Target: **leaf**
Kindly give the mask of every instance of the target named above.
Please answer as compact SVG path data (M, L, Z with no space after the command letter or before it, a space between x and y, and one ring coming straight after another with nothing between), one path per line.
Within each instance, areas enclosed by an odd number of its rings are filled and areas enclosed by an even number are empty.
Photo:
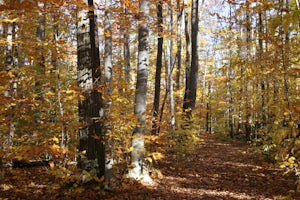
M52 141L53 141L58 144L59 143L59 139L56 137L54 137L49 140Z
M152 163L152 158L151 157L147 157L144 159L150 163Z
M7 23L13 23L19 20L19 18L15 18L13 19L3 19L2 22Z
M128 153L134 150L134 147L132 145L131 147L126 149L126 150Z
M55 165L53 161L52 161L48 163L50 164L49 165L51 169L53 169Z

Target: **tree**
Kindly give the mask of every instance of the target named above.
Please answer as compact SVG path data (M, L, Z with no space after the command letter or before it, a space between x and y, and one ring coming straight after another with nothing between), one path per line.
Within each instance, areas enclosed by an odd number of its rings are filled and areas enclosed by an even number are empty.
M99 52L98 47L98 32L96 22L96 17L94 13L94 9L93 0L83 0L83 4L78 13L78 23L77 27L78 31L77 35L78 39L77 41L78 63L78 83L82 97L80 98L78 107L79 111L79 121L81 122L81 126L79 130L79 151L83 154L80 159L79 166L84 169L92 168L91 174L100 177L104 176L105 170L105 151L103 125L101 121L101 113L103 113L102 97L99 86L101 80Z
M106 165L105 182L109 184L112 178L112 170L113 160L112 145L113 145L111 140L109 137L111 134L110 112L112 101L112 75L113 71L112 62L112 26L111 28L112 20L112 13L110 9L111 5L111 1L107 0L106 2L105 9L104 31L105 35L105 50L104 63L105 85L105 91L104 93L106 101L105 109L104 114L104 124L105 134L108 138L106 147L107 147Z
M191 27L191 63L191 67L189 72L188 71L185 73L189 73L189 77L186 77L186 79L190 79L186 84L184 101L183 108L187 111L188 115L191 115L191 110L195 108L196 104L196 94L197 90L198 74L198 31L199 16L198 18L199 6L199 0L193 0L192 2L192 6ZM204 3L204 0L201 2Z
M157 23L158 31L157 48L156 63L155 82L154 100L153 107L153 118L154 116L152 127L152 134L155 134L159 132L159 126L158 119L160 100L161 80L162 61L163 45L163 20L162 1L158 1L157 6Z
M144 181L152 181L148 173L145 168L144 163L145 152L144 149L144 135L146 118L145 114L146 110L146 99L147 89L149 58L149 43L148 39L149 33L148 21L149 11L149 0L141 0L139 5L139 9L138 36L138 52L137 73L137 77L135 97L135 102L134 113L138 121L136 126L133 132L132 145L133 149L131 152L131 168L128 173L128 176L137 179L141 179Z

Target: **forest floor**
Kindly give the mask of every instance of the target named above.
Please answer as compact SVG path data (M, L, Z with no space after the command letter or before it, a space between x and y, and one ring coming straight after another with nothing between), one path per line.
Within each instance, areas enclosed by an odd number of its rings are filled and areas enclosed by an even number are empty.
M235 199L240 199L244 200L251 199L260 200L281 199L300 199L300 194L295 193L295 179L292 175L286 176L283 175L283 171L249 153L250 146L244 142L238 141L232 141L224 142L212 135L205 134L201 136L204 140L204 144L199 146L194 153L179 156L169 150L165 158L155 163L153 169L160 172L160 176L156 176L154 185L143 185L133 181L123 183L123 185L110 191L101 192L93 186L66 186L60 183L48 172L49 168L45 167L4 169L0 169L0 200L5 199L98 199L135 200L148 200L152 199L171 200L187 200L206 199L210 200Z

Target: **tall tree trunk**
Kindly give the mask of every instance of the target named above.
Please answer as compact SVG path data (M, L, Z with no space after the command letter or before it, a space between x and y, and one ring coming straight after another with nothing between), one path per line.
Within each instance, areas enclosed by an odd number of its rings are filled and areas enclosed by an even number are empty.
M289 56L290 52L289 50L290 40L290 32L288 28L284 28L284 16L283 11L285 8L288 12L289 10L289 0L284 0L280 1L280 14L281 24L280 28L282 49L281 50L281 58L283 74L284 95L287 109L288 111L287 119L285 120L288 125L292 120L293 118L292 113L291 100L290 95L290 91L288 79L288 70L290 66L290 60ZM292 135L293 129L291 126L289 136L290 138Z
M261 10L259 10L258 17L258 35L259 51L258 49L259 56L259 60L261 63L263 62L263 55L264 51L263 46L263 36L264 32L263 21L262 15L263 15ZM261 85L261 106L262 110L261 117L261 128L263 128L266 124L267 120L267 116L265 98L265 77L263 76L261 80L260 87ZM264 69L265 71L263 64L262 64L260 65L260 69L263 75Z
M159 133L159 126L158 119L159 109L160 99L161 79L162 60L163 46L163 35L162 37L163 29L163 18L162 5L163 1L161 0L157 2L157 21L158 31L157 48L156 63L155 82L154 100L153 107L153 116L154 118L152 124L152 134L156 134Z
M188 114L190 117L192 109L194 109L196 105L196 97L198 77L198 43L197 45L198 39L198 25L199 19L198 15L199 5L199 0L192 0L192 5L191 27L192 31L191 32L191 46L192 44L191 51L191 62L190 77L189 86L185 86L189 89L186 89L188 94L186 99L184 101L184 108L188 110Z
M183 110L186 111L187 111L189 103L190 89L190 81L191 65L190 60L191 62L191 42L190 35L189 22L189 18L187 8L187 3L186 1L184 6L185 28L185 33L186 51L185 70L185 89L183 106Z
M59 56L58 58L59 52L59 45L58 43L62 35L59 34L59 28L57 24L54 24L53 29L54 33L53 35L53 39L55 43L55 49L53 50L52 57L52 62L53 66L57 73L57 98L59 110L60 120L59 120L61 123L61 148L67 148L68 146L68 138L69 136L67 130L65 118L64 113L64 108L62 103L61 90L61 67L59 61ZM59 17L57 13L54 13L53 16L53 20L54 22L58 20Z
M15 98L17 94L17 82L15 77L14 77L10 79L9 78L8 86L5 92L4 91L4 95L8 100L9 98L8 102L12 102L11 103L8 110L9 114L6 115L7 125L8 125L7 130L7 142L8 146L12 146L13 144L13 140L15 132L14 117L14 111L13 111L15 106L11 106L16 103L15 102ZM6 41L7 43L5 51L6 61L6 69L7 73L11 73L11 69L12 70L17 67L17 54L17 50L15 47L16 44L14 44L16 39L16 23L8 23L7 26L7 37ZM15 75L15 71L13 74Z
M173 61L175 65L175 63L173 60L173 16L173 0L170 0L169 11L169 20L168 27L170 32L170 36L171 36L168 41L168 55L169 53L168 63L166 66L167 85L170 96L170 105L171 117L170 121L171 127L171 135L173 135L175 131L175 109L174 96L173 75Z
M248 74L244 74L244 84L245 90L244 88L245 93L246 115L246 122L245 126L246 132L246 140L250 141L251 139L252 130L251 126L252 120L250 110L251 105L250 104L250 97L249 82L248 80L249 76ZM250 63L251 55L251 24L249 10L247 9L246 12L246 37L247 55L247 59ZM246 2L246 4L247 8L251 8L249 3L248 0Z
M182 62L181 58L182 50L181 51L182 46L182 42L181 38L182 28L181 26L182 22L182 17L183 9L181 7L181 0L177 0L177 64L176 81L175 79L176 85L176 89L178 90L180 89L180 85L181 69L181 62Z
M129 20L127 20L128 16L128 11L125 4L124 5L124 13L125 19L124 21L126 22L124 26L124 32L123 36L124 38L123 51L123 55L125 63L125 80L130 86L130 67L131 69L130 62L130 44L128 31L130 24Z
M141 0L139 5L140 11L139 11L138 34L138 53L137 76L135 99L134 113L138 121L138 123L133 132L132 145L133 149L131 152L131 168L128 173L128 176L137 179L141 179L144 181L152 181L144 165L144 158L145 154L144 147L144 136L146 116L145 117L146 109L146 99L147 89L149 58L149 43L148 39L149 31L148 23L149 9L149 0Z
M78 12L78 23L77 28L78 32L77 36L78 70L78 83L83 97L79 101L79 121L81 122L81 126L79 130L79 148L80 152L86 151L86 159L80 158L79 163L80 167L86 170L89 168L91 169L90 173L99 177L105 176L105 156L104 133L103 126L100 120L102 116L99 115L103 113L102 102L102 96L99 90L98 84L100 84L101 76L99 65L100 65L98 42L98 32L96 18L93 7L93 0L83 0L84 5L89 6L91 9L83 8Z
M227 95L229 106L227 109L228 111L228 118L229 134L230 138L233 138L234 136L234 123L233 110L233 106L232 83L233 74L232 69L233 71L232 60L232 51L230 47L229 52L229 65L228 67L226 77L227 75L227 87L228 85L227 91ZM232 9L231 5L228 6L230 6L229 10L230 14L230 20L232 20ZM229 29L230 33L232 30L232 24L230 21Z
M106 100L105 104L104 119L104 123L105 135L108 136L111 134L110 111L110 109L112 102L112 75L113 71L112 66L112 32L111 28L112 20L112 13L110 9L111 5L111 0L105 0L106 4L104 25L105 39L105 52L104 63L105 85L105 91L104 95ZM106 187L109 187L113 174L112 170L113 160L113 155L112 151L113 145L113 141L108 137L106 138L108 138L106 142L107 143L106 148L106 162L105 177L105 181L107 185Z

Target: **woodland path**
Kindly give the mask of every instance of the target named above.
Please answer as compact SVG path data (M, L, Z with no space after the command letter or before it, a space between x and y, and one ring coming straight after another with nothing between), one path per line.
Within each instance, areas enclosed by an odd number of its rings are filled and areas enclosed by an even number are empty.
M182 156L175 156L175 152L168 152L168 156L159 162L155 163L154 167L162 172L163 176L159 178L155 179L157 186L145 186L132 183L127 183L117 189L107 192L97 192L91 187L78 187L74 189L71 187L63 187L48 173L46 168L26 169L15 169L15 171L3 171L0 180L0 200L5 199L98 199L133 200L148 200L152 199L171 200L187 200L206 199L210 200L237 199L245 200L252 199L256 200L285 199L300 199L300 194L291 193L290 191L295 189L295 179L291 176L283 176L282 171L248 153L249 144L239 141L224 142L217 139L214 135L202 135L205 143L199 147L195 153Z

